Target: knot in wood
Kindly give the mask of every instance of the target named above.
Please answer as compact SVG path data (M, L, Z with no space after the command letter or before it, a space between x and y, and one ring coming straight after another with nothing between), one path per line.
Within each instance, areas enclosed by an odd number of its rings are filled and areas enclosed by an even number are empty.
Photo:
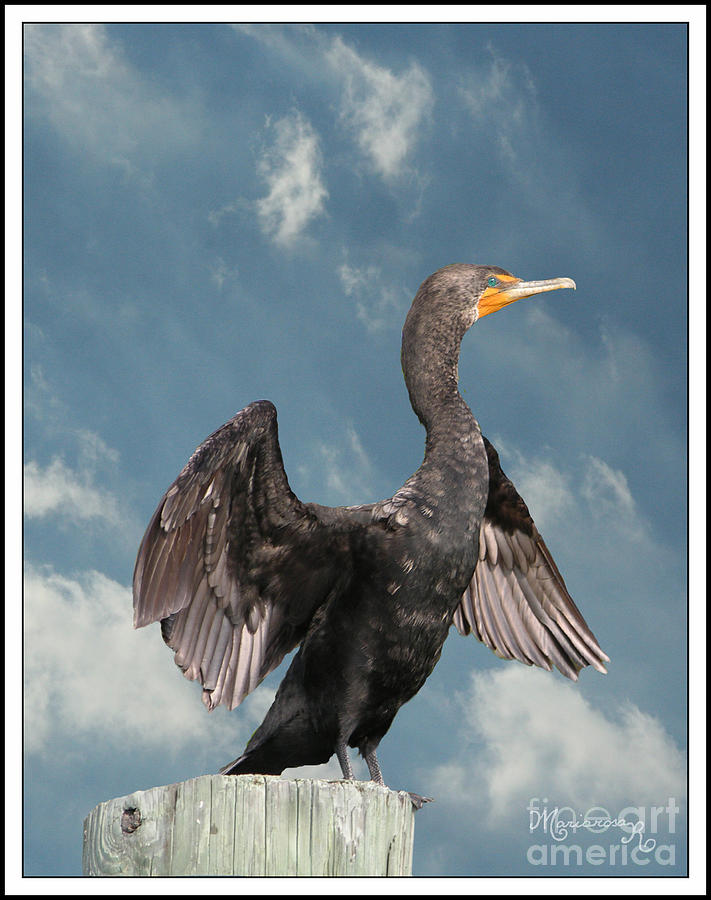
M141 816L140 809L131 807L124 809L121 818L121 829L124 834L132 834L141 826Z

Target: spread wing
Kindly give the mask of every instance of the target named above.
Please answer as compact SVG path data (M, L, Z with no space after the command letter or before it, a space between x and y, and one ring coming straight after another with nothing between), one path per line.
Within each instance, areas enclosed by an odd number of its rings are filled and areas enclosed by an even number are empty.
M567 677L576 680L578 671L589 664L605 674L604 662L608 660L569 594L562 577L531 517L525 503L501 469L497 452L485 437L485 444L489 461L489 496L480 532L479 560L472 579L455 613L454 622L459 632L465 635L472 633L498 656L551 670L553 664Z
M267 400L250 404L200 445L159 503L140 546L134 573L134 627L160 621L163 639L175 652L175 661L187 677L203 684L203 701L210 710L222 703L233 709L304 637L314 611L348 581L350 565L342 530L324 527L314 512L298 500L289 487L279 447L275 407Z

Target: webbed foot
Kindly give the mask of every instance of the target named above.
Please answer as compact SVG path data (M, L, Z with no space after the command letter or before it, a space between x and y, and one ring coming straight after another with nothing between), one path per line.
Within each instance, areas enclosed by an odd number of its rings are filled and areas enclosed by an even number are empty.
M415 809L419 811L425 803L434 802L433 798L428 797L424 797L415 793L411 792L407 792Z

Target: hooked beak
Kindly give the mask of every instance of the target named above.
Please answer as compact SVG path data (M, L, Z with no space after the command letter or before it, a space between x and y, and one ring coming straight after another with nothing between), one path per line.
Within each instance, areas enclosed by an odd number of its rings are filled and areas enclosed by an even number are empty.
M495 288L487 287L480 298L478 310L478 318L482 317L498 310L514 301L540 293L565 288L576 289L576 283L571 278L556 278L534 281L523 281L512 276L499 276L501 280Z

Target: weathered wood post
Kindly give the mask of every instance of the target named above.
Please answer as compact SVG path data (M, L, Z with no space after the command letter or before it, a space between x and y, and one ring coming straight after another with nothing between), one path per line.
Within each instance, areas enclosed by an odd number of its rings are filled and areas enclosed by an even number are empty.
M83 874L91 876L183 876L187 875L284 876L411 876L415 812L408 794L363 781L284 780L273 776L249 775L235 776L205 775L180 783L150 789L100 803L84 821Z

